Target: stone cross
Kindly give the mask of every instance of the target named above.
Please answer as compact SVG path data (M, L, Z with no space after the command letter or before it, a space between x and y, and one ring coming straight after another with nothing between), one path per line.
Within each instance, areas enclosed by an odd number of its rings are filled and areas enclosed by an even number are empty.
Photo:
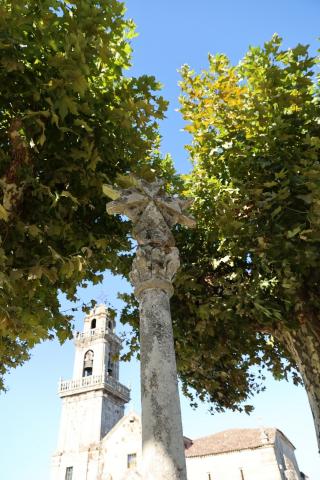
M173 293L172 281L179 266L179 254L171 229L174 225L179 223L188 227L195 227L195 221L184 212L192 202L178 197L171 197L165 194L162 180L157 180L151 183L137 178L134 187L117 192L117 199L107 204L107 213L126 215L133 223L132 234L138 244L136 256L133 262L130 279L134 287L135 295L139 302L140 318L142 429L143 467L143 480L186 480L186 470L176 365L170 308L170 298Z

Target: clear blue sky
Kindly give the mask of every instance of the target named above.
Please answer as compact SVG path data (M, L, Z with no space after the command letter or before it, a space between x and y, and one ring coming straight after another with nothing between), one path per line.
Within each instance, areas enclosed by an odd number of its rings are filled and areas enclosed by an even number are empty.
M155 75L163 84L163 94L170 102L167 118L160 127L163 137L162 151L171 153L179 171L186 171L190 168L184 146L189 140L187 135L182 132L183 122L177 111L179 90L177 84L179 77L177 70L186 62L196 70L207 67L207 53L225 52L235 63L241 58L249 45L262 44L276 32L283 37L285 46L293 46L298 42L311 44L314 53L318 47L320 8L320 0L226 0L218 2L214 0L170 0L155 1L147 0L127 0L128 15L135 20L140 36L134 40L133 75L146 73ZM22 368L12 372L7 379L8 393L0 396L0 478L4 480L49 480L50 457L56 445L60 410L60 402L56 392L59 377L69 378L72 372L74 351L72 341L61 347L57 342L47 342L37 347L33 353L32 360ZM314 480L320 480L320 459L318 454L310 411L304 390L283 382L277 383L268 378L266 392L252 400L257 410L250 416L228 413L210 416L204 406L194 412L182 398L184 433L192 438L229 428L240 427L274 426L280 428L295 445L300 468ZM116 299L117 291L131 288L124 281L106 275L104 284L82 291L84 301L94 296L100 303L106 298L114 307L120 307L120 302ZM122 365L121 376L123 383L133 385L133 407L139 411L139 370L136 362ZM76 328L81 329L81 313L76 320ZM62 309L68 307L62 299ZM118 326L118 332L124 327Z

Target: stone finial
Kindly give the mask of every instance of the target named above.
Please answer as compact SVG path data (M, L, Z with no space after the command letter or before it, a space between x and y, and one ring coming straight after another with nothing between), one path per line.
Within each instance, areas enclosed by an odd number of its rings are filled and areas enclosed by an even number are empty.
M156 288L164 290L171 296L173 292L172 281L180 264L178 250L175 246L175 241L171 230L172 226L179 223L189 227L195 227L195 220L184 212L191 204L193 200L167 196L163 188L163 181L159 180L149 183L141 179L134 179L135 186L119 191L112 190L114 201L107 203L107 213L112 214L119 214L126 215L133 223L132 233L139 246L136 256L133 262L130 279L135 288L135 294L138 298L141 293L147 289Z
M139 245L145 245L174 246L175 244L171 229L172 226L179 223L190 228L195 227L195 220L190 216L183 212L192 204L192 200L175 197L170 197L164 192L162 180L157 180L151 183L149 183L141 179L135 179L135 186L118 192L117 193L118 198L111 202L107 203L107 212L110 214L122 214L127 216L133 223L133 236L137 241Z

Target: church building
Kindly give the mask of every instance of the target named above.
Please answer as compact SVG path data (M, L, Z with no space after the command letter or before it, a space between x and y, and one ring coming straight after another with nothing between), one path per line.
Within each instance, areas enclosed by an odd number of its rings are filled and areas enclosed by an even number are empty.
M140 476L142 456L141 439L141 419L134 411L124 415L125 404L129 402L130 390L119 382L119 363L118 358L121 347L121 341L115 333L115 324L104 305L99 305L85 318L83 332L75 334L74 340L76 349L72 380L61 380L59 384L59 394L62 401L62 409L57 449L52 458L51 480L139 480ZM259 428L257 429L238 429L228 430L194 440L184 437L188 480L302 480L308 478L299 470L294 451L294 446L282 432L275 428Z

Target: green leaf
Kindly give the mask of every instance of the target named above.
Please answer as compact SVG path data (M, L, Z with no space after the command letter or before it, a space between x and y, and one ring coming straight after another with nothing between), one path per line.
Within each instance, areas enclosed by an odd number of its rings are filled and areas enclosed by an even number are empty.
M289 239L297 235L301 230L301 226L298 226L292 230L288 231L287 234L287 238L289 238Z
M271 214L271 218L275 218L282 210L282 206L281 205L277 207Z
M309 194L301 195L297 195L297 199L298 198L302 200L307 204L311 204L313 200L313 194L311 193Z

